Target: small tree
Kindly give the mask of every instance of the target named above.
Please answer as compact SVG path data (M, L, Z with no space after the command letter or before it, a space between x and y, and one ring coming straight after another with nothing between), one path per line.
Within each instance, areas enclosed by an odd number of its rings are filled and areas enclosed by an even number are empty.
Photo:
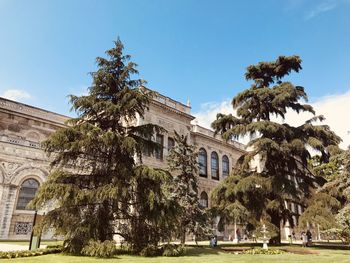
M177 217L178 223L177 234L181 241L181 245L185 243L186 234L193 233L196 237L201 235L207 231L206 215L204 210L200 207L198 195L198 188L197 171L198 173L197 153L194 146L188 144L187 137L188 136L180 135L175 132L175 146L170 150L170 154L168 156L168 161L169 169L174 175L172 191L173 198L178 202L179 206Z
M300 218L301 223L305 225L309 222L318 223L325 233L333 233L344 241L350 241L350 159L350 149L336 154L337 165L332 164L331 166L337 168L331 170L335 172L330 174L329 166L321 165L314 168L319 170L329 172L328 177L329 181L320 189L317 192L311 200L309 200L309 206Z
M53 159L52 164L53 169L47 180L40 188L32 204L37 208L53 205L53 209L44 216L44 225L55 229L57 235L63 235L65 239L65 246L68 252L80 254L90 241L102 242L112 240L114 234L120 234L137 252L149 244L156 244L170 232L161 231L169 226L174 215L174 202L168 198L167 186L171 179L169 174L161 170L147 167L140 162L143 149L147 147L154 151L159 145L145 138L150 138L153 134L164 132L160 127L150 124L135 126L137 116L143 116L154 93L140 87L145 81L132 78L137 72L135 63L129 61L131 56L123 54L123 45L118 38L114 47L106 52L108 58L97 57L98 71L91 73L93 82L88 95L80 96L70 96L72 108L79 116L68 121L68 126L52 134L48 140L43 143L43 147Z
M298 126L294 126L284 123L273 121L272 117L278 116L284 119L287 110L294 111L298 113L303 112L315 113L310 105L301 102L308 99L303 87L294 85L290 82L281 80L293 71L298 72L301 68L301 59L297 56L280 56L276 61L268 62L261 62L256 65L252 65L247 68L246 79L254 81L252 86L235 96L232 101L233 108L237 110L237 117L218 113L217 118L211 126L226 140L236 139L248 135L252 138L248 145L251 150L244 154L238 161L238 166L233 175L235 180L225 180L226 187L222 189L225 193L218 196L216 204L220 206L221 202L238 202L246 208L249 213L252 223L263 222L270 225L270 230L276 231L277 236L269 241L276 243L280 243L280 223L288 219L292 224L291 211L284 205L286 200L302 203L312 195L317 179L307 171L307 165L310 158L309 148L313 148L321 154L321 162L328 160L327 146L339 144L340 139L325 125L313 125L316 120L322 121L324 116L317 116ZM261 170L253 167L256 162L260 163Z

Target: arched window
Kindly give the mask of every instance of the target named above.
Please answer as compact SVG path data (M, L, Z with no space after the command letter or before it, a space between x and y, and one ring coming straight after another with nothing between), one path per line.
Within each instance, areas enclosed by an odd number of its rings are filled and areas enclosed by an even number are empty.
M30 210L32 209L27 209L26 207L28 204L34 197L39 187L39 182L34 179L26 179L22 184L20 189L18 198L17 203L16 209L19 210Z
M225 154L222 158L222 173L223 177L225 177L229 175L229 160L227 156Z
M203 148L202 147L199 151L198 157L199 163L199 175L202 177L207 177L207 153L205 149Z
M204 191L203 191L200 196L200 198L199 202L201 207L206 208L208 207L208 196L206 192Z
M215 151L211 153L211 173L212 179L219 180L219 166L218 155Z
M160 148L155 151L155 155L156 159L163 160L163 150L164 140L164 136L160 134L157 134L156 137L156 141L160 146Z

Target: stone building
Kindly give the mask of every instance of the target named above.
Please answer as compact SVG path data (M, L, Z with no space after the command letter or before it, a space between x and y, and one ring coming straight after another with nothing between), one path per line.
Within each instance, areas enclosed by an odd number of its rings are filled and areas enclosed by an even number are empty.
M44 140L50 134L59 128L64 126L64 122L68 117L12 101L0 98L0 239L28 239L31 232L34 212L25 208L26 204L31 200L37 189L45 180L49 172L49 161L46 155L40 148L40 142Z
M40 147L40 142L44 140L57 129L65 126L65 122L69 117L6 99L0 97L0 239L28 239L31 233L34 211L26 209L26 205L34 196L37 189L45 180L49 173L50 167L50 161ZM160 95L152 100L150 107L143 118L137 118L137 124L154 123L165 128L168 132L162 135L155 135L153 139L163 145L163 150L153 155L144 156L144 163L151 166L163 168L167 167L166 156L169 150L174 144L174 131L180 134L188 136L190 142L198 147L200 168L199 177L199 192L201 204L206 207L210 207L210 192L228 174L241 154L244 153L244 145L237 142L224 142L210 130L197 125L193 124L194 118L190 112L190 107L165 96ZM227 227L223 233L216 233L222 238L227 238L233 229ZM42 238L50 238L50 232Z

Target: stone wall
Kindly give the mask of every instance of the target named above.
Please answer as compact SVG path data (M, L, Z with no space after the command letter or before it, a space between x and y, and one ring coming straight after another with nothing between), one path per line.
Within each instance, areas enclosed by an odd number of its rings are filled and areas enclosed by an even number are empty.
M49 172L49 161L47 155L40 149L40 142L44 140L53 132L59 128L64 126L64 122L68 117L57 114L19 103L0 98L0 239L28 239L30 235L34 215L34 211L26 210L16 210L18 196L22 183L27 179L34 179L42 185Z

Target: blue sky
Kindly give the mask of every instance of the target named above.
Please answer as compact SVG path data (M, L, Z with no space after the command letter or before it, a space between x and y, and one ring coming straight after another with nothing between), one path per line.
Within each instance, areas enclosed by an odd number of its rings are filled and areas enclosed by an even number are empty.
M139 66L140 77L148 81L148 87L156 90L179 101L186 102L188 97L191 101L193 113L202 112L209 105L215 105L233 97L237 93L250 85L243 77L246 66L262 61L272 60L281 55L300 55L303 60L303 69L300 74L294 74L289 78L297 84L305 87L312 102L325 96L346 94L350 89L350 0L257 0L253 1L193 0L162 0L96 1L34 0L30 1L0 0L0 97L15 91L13 97L26 103L64 114L69 114L69 106L66 98L66 94L82 94L91 81L88 72L95 70L95 56L104 56L104 51L114 46L112 42L119 36L125 45L125 50Z

